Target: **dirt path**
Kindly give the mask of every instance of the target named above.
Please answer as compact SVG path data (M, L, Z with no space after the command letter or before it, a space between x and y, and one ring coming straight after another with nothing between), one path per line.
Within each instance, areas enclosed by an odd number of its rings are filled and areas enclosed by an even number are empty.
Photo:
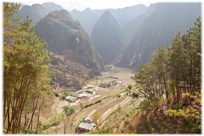
M92 116L92 114L97 110L93 110L88 116L88 117Z

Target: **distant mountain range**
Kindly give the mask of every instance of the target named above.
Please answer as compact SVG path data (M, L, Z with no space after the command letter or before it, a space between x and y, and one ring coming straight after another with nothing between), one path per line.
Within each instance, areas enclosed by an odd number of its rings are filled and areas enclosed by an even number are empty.
M164 44L164 46L170 46L171 42L171 41L176 34L177 34L179 30L182 34L186 33L188 28L194 26L194 23L197 17L198 18L201 14L201 4L199 3L159 3L153 11L152 13L145 17L144 21L142 23L138 29L136 34L129 45L126 48L120 60L120 61L116 64L120 66L133 67L136 69L140 67L142 63L148 63L150 60L151 55L153 55L156 48L157 48L162 44Z
M22 4L19 11L16 15L21 16L21 20L18 22L23 22L28 15L30 19L32 19L31 25L34 26L36 23L50 12L52 11L64 9L61 6L54 3L47 2L42 4L34 4L30 6L26 5L24 5Z
M46 2L41 5L49 12L51 12L57 10L62 10L63 8L59 5L56 4L52 2Z
M19 11L16 15L19 16L21 16L21 20L18 22L23 22L28 15L30 19L32 19L31 25L33 26L42 18L49 13L42 5L38 4L33 4L32 6L24 5Z
M96 23L93 29L91 36L91 40L95 48L103 59L104 63L105 64L109 64L111 63L122 53L124 45L123 40L122 30L118 24L116 20L113 16L109 10L106 10L101 16Z
M33 20L31 24L35 26L35 30L38 35L48 43L47 49L54 53L52 60L58 59L54 55L58 55L63 57L64 61L60 61L60 65L68 65L69 69L74 69L70 65L74 64L74 67L78 67L82 71L87 74L83 76L83 81L95 75L99 75L100 71L104 69L103 62L107 65L111 63L120 66L126 67L139 68L142 63L148 63L152 54L154 54L155 49L159 47L162 43L165 46L170 46L172 38L180 31L183 35L189 27L194 26L194 22L201 14L201 3L158 3L152 4L148 7L141 5L137 5L120 9L116 9L92 10L88 8L83 11L73 10L70 13L65 10L61 10L62 7L53 3L44 3L43 5L35 4L31 6L26 5L21 8L17 15L21 16L21 21L24 20L27 15ZM81 87L82 80L79 82L80 77L80 73L77 75L71 74L74 78L72 79L76 82L80 83ZM58 67L52 68L53 71L67 71ZM57 80L63 81L62 79L54 78ZM66 78L70 76L63 76L63 78Z
M106 10L109 10L113 16L114 16L118 23L121 28L125 26L128 22L132 20L136 17L141 14L145 14L146 12L147 7L145 5L139 4L140 5L136 5L128 7L116 9L109 9L97 10L93 10L93 12L97 14L99 18Z
M81 24L85 30L86 30L90 37L91 35L91 33L93 28L95 24L98 19L98 17L93 11L92 12L90 8L86 8L85 10L81 12L82 11L74 10L70 11L70 13L73 17L73 18L78 20Z

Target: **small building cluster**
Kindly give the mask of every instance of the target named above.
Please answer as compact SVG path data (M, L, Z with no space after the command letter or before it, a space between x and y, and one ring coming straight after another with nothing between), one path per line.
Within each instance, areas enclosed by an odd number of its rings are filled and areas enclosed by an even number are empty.
M100 87L106 88L107 87L107 83L105 82L103 82L99 84L99 88Z
M90 94L87 92L83 91L82 93L78 94L72 94L72 96L67 96L66 99L67 101L74 102L79 99L88 98L90 97ZM87 85L87 89L93 89L94 87L94 85Z
M83 121L85 122L80 123L79 127L78 127L80 131L87 131L88 130L89 131L93 129L93 127L94 127L97 125L91 122L91 118L89 117L88 117Z

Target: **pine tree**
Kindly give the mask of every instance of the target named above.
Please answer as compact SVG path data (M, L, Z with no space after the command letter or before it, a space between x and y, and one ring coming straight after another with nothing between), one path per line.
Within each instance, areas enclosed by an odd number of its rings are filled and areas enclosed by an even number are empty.
M19 17L13 17L18 10L20 6L19 4L7 3L3 3L4 15L4 45L3 49L4 51L3 55L4 59L4 94L3 107L4 121L3 119L4 129L8 130L5 132L15 134L20 132L21 116L25 109L25 106L29 100L29 96L33 99L33 103L30 105L33 105L32 113L35 113L38 104L43 95L46 95L49 90L50 75L48 71L49 58L50 56L48 51L43 47L46 47L46 42L41 39L36 35L34 31L34 27L30 25L31 21L28 17L24 22L19 25L15 25L15 21L19 20ZM33 114L32 114L30 122L28 128L31 126Z

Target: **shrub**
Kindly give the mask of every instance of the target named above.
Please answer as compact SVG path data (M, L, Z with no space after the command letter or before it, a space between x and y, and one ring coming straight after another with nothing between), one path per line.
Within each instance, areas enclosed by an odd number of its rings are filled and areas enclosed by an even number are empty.
M75 110L71 107L68 111L66 115L69 116L74 113Z
M130 117L130 116L127 112L126 117Z
M180 109L181 107L181 105L179 104L175 104L177 105L173 105L173 109L176 110Z
M186 97L182 100L182 104L185 105L186 105L188 101L187 102L187 97Z
M91 104L87 104L83 107L86 108L93 105L93 103L89 103Z
M95 104L99 103L103 100L100 99L98 100L93 104Z
M45 129L54 125L58 124L64 116L65 115L64 112L62 112L58 114L56 118L49 121L44 124L43 125L44 130Z
M131 90L132 89L132 85L130 85L132 84L128 85L128 89Z
M65 95L62 95L62 97L60 97L64 100L66 98Z
M92 93L94 92L90 90L85 90L85 92L93 94Z
M59 95L59 93L57 92L55 92L55 96L58 97Z
M137 133L140 134L142 134L142 130L140 126L142 125L139 123L138 123L137 127L136 130L137 128Z
M132 97L138 98L139 95L137 93L133 92Z

